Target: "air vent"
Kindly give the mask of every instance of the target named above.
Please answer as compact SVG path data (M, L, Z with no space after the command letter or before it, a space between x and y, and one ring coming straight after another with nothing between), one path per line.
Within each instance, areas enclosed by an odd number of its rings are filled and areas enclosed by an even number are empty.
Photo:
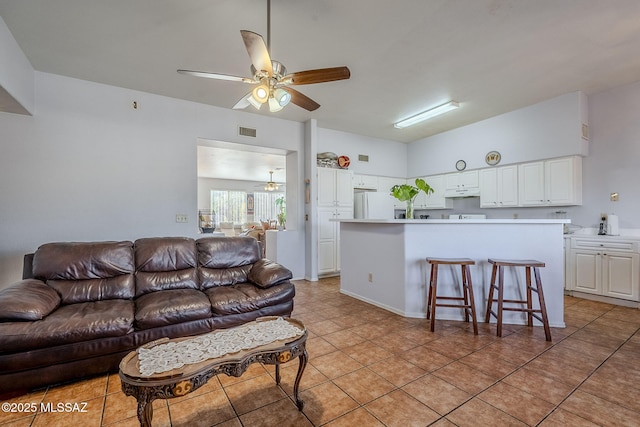
M240 126L238 129L238 134L241 136L256 137L257 133L257 130L252 128L248 128Z
M369 156L367 155L359 154L358 156L358 160L362 162L369 162Z

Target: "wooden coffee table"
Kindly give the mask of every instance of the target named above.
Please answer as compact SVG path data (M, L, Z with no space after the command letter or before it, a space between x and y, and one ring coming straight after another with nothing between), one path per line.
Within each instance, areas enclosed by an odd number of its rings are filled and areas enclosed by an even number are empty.
M286 363L296 358L299 359L298 371L295 380L293 390L295 402L299 410L303 409L304 402L299 398L299 386L308 358L306 347L307 332L302 322L292 319L284 319L288 322L304 331L302 335L288 340L279 340L247 350L242 350L238 352L210 359L197 363L185 365L177 369L145 376L140 372L139 367L138 351L133 351L123 358L119 366L119 375L125 395L135 397L138 403L137 414L141 426L150 427L153 414L152 402L157 399L165 399L183 396L196 390L207 383L209 379L221 373L231 376L240 377L252 363L260 363L270 365L275 365L276 384L280 384L280 364ZM193 339L195 336L175 339L162 339L147 344L142 347L151 348L156 345ZM265 317L255 321L257 325L267 320L274 320L278 317Z

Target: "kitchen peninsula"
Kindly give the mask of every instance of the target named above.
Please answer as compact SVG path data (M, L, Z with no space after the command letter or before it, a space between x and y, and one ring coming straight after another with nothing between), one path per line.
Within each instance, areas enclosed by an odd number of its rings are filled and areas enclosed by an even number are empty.
M406 317L421 318L426 317L426 293L429 272L426 257L472 258L477 264L470 267L478 319L483 322L491 274L491 265L487 262L487 258L510 259L535 259L545 263L546 267L540 269L550 325L554 327L564 327L564 270L563 225L571 221L562 219L408 220L384 220L353 219L340 221L341 292ZM505 269L505 299L525 299L524 272ZM459 271L452 277L452 269L440 268L437 294L460 296ZM437 311L437 319L463 320L461 309L442 308ZM525 313L504 312L504 324L526 324ZM533 305L537 307L537 297Z

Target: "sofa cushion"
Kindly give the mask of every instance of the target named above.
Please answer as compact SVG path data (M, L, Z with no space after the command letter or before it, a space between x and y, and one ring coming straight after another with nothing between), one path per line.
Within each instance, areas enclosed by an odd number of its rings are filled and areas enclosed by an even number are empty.
M281 282L292 278L292 272L281 265L267 259L261 259L254 264L248 275L248 279L259 287L266 288Z
M136 311L135 315L136 327L139 330L174 324L211 317L211 305L206 295L199 290L187 289L175 289L173 290L159 291L146 294L141 296L136 299Z
M198 273L199 275L200 286L202 290L205 290L217 286L225 286L249 282L248 278L252 265L249 264L242 266L220 269L200 268Z
M196 268L197 262L195 241L191 238L177 237L168 237L166 238L145 238L136 240L134 245L136 269L136 297L151 292L175 289L198 289Z
M18 351L26 351L39 348L52 347L70 343L79 342L107 337L113 337L125 335L133 331L134 307L133 300L110 300L64 305L59 307L45 318L41 320L30 322L8 322L0 323L0 352L7 353Z
M198 254L198 263L200 268L205 268L216 269L237 267L252 264L262 258L259 243L253 238L244 236L240 237L215 237L201 238L196 242Z
M245 313L258 310L262 308L282 303L293 299L295 292L294 285L289 282L286 282L281 284L272 286L266 289L258 287L250 283L245 283L228 286L213 287L205 291L209 298L212 308L214 314L221 315Z
M135 289L133 276L134 268L132 241L120 242L72 242L50 243L40 246L34 254L33 263L33 272L35 278L43 280L60 294L62 304L70 304L111 299L124 299L133 298Z
M61 299L56 291L39 280L31 279L27 279L16 283L7 288L0 290L0 321L30 321L39 320L46 316L59 306Z

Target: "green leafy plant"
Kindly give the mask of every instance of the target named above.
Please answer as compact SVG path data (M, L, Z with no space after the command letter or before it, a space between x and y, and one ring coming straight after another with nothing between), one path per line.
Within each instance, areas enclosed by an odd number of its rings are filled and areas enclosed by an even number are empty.
M401 201L413 201L420 191L424 191L428 195L434 192L434 189L421 178L417 178L415 181L415 186L408 184L397 185L393 186L390 190L392 196Z
M286 222L286 201L284 196L279 196L275 201L275 203L279 211L277 215L277 219L278 223L280 226L284 226Z

